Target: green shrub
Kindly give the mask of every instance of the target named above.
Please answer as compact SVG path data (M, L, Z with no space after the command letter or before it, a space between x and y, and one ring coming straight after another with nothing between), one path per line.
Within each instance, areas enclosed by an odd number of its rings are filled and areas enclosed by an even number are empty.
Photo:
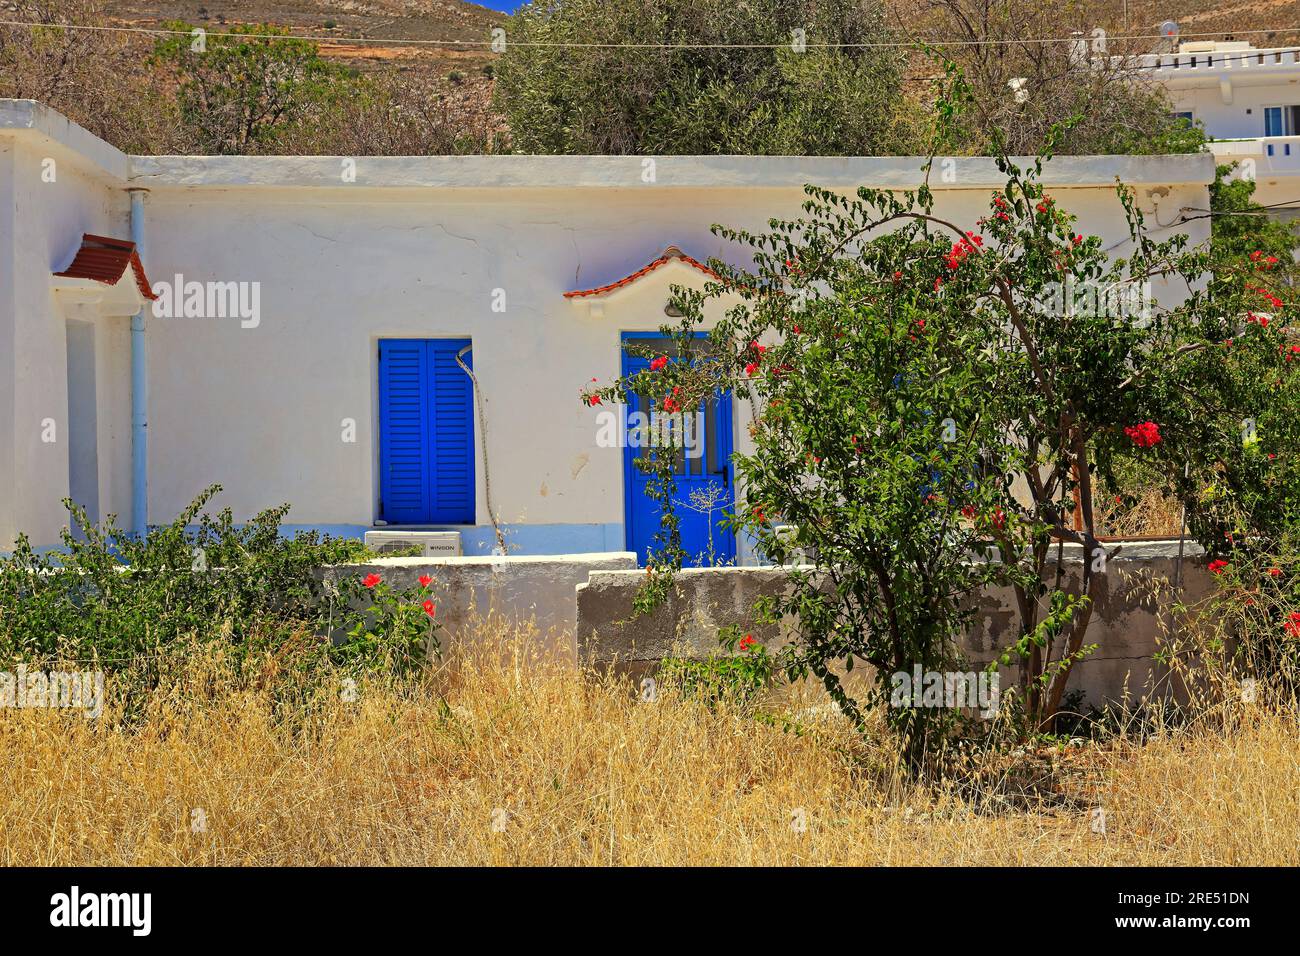
M424 662L426 646L436 647L433 617L420 607L426 596L393 591L375 581L369 590L358 574L325 582L323 568L357 561L369 555L361 542L304 531L286 539L279 531L289 505L265 511L239 527L228 508L211 517L202 509L221 489L214 484L171 523L151 529L143 539L117 528L112 518L98 526L88 522L83 509L66 500L77 533L65 528L62 549L39 555L23 535L12 554L0 559L0 660L38 666L72 662L116 675L136 693L164 683L174 664L207 645L221 644L236 666L273 657L277 673L296 671L294 681L313 684L351 674L412 672ZM343 641L330 641L330 633L347 634Z

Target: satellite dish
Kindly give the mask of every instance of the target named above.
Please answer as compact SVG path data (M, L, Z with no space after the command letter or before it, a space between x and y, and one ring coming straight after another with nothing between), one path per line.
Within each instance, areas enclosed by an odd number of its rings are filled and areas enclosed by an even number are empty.
M1160 32L1163 37L1172 39L1179 35L1179 26L1175 21L1167 20L1160 25Z

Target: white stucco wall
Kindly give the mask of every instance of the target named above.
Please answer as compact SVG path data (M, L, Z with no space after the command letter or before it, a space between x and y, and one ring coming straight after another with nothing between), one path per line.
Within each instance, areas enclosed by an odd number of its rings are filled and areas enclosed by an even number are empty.
M610 299L600 317L561 293L615 281L651 262L671 242L696 259L741 257L709 233L713 222L760 230L771 216L797 215L806 181L849 191L862 184L898 188L920 183L920 159L659 158L650 183L641 157L443 157L358 159L355 182L344 182L341 158L133 158L116 191L36 193L29 174L0 203L0 221L35 202L50 213L19 215L26 287L19 343L25 386L16 425L66 393L61 325L31 320L32 300L83 231L128 236L126 185L146 186L147 268L151 281L259 282L260 323L244 329L238 319L149 319L149 518L168 521L210 482L225 486L214 506L230 506L240 519L286 500L294 505L288 521L357 535L376 520L376 343L383 337L470 337L484 397L487 453L494 503L520 553L624 550L622 450L597 447L597 412L578 403L579 390L594 377L606 382L620 371L620 332L657 330L672 282L707 280L686 267L662 269ZM1059 157L1048 166L1048 185L1060 206L1080 216L1080 228L1123 253L1128 235L1113 187L1116 176L1134 185L1149 224L1171 220L1180 207L1206 205L1213 160L1203 157ZM24 471L1 532L23 525L48 536L67 472L26 439L13 442L23 462L41 462L37 478ZM964 159L932 177L939 215L973 226L1002 180L988 160ZM105 356L110 420L129 423L125 332ZM129 432L115 446L104 501L129 502ZM467 552L482 553L490 544L482 463L478 464L477 530L466 536ZM734 438L744 448L749 411L738 403ZM0 290L0 347L14 314ZM355 444L342 441L342 419L358 423ZM1208 221L1184 226L1195 241L1208 237ZM26 137L0 126L0 146ZM505 290L505 312L493 312L494 290ZM25 220L44 220L34 242ZM4 371L0 364L0 412L4 407ZM0 469L7 445L0 422Z
M47 110L19 112L18 120L28 125L5 127L15 114L0 100L0 549L6 549L19 531L26 531L38 547L54 544L67 516L60 500L69 492L69 441L66 321L70 318L84 319L93 325L95 344L98 450L98 496L101 514L130 512L129 403L124 319L103 316L92 302L74 304L56 298L51 289L51 274L66 267L78 248L83 232L124 236L129 202L122 186L130 167L125 156Z

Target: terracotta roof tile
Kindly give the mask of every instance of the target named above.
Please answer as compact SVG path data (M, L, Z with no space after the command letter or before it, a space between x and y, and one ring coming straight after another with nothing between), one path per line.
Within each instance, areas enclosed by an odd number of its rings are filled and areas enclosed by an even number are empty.
M159 298L152 292L134 243L128 240L99 236L86 233L71 264L64 271L53 274L59 277L90 279L112 285L120 281L128 266L132 269L136 284L142 296L151 300Z
M678 247L670 245L664 251L662 255L637 271L612 283L589 289L563 292L565 298L578 298L602 295L632 283L675 259L679 260L716 279L720 278L715 272L697 260L683 253Z

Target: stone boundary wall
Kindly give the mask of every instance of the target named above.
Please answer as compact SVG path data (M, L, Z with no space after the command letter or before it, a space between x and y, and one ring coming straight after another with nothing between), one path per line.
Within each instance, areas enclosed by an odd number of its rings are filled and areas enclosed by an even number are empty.
M617 573L626 569L635 576L636 556L632 551L544 556L470 557L427 558L423 557L397 557L326 569L326 579L376 573L396 589L417 588L419 576L427 574L435 579L429 590L437 605L444 646L454 642L482 640L483 636L473 628L479 615L499 614L509 626L534 627L544 645L572 655L574 651L573 635L576 618L576 587L594 573Z
M655 613L632 621L632 601L645 573L633 570L596 570L577 589L577 647L580 658L633 671L648 670L669 654L704 656L717 652L719 628L736 623L770 646L780 645L792 631L787 623L761 628L752 626L752 606L759 595L777 593L785 586L786 568L725 568L684 569L677 578L675 593ZM1090 705L1179 693L1165 667L1153 660L1160 632L1158 612L1145 583L1153 579L1174 580L1178 563L1178 542L1116 542L1123 550L1108 562L1084 644L1099 643L1099 650L1074 667L1066 692L1081 690ZM988 591L978 597L975 620L962 646L971 665L984 665L1019 637L1014 597L1010 587ZM1189 542L1184 545L1182 564L1182 596L1189 603L1207 595L1214 585L1199 547ZM1081 547L1065 548L1065 577L1077 590L1081 576ZM1018 668L1002 668L1002 687L1014 686Z

